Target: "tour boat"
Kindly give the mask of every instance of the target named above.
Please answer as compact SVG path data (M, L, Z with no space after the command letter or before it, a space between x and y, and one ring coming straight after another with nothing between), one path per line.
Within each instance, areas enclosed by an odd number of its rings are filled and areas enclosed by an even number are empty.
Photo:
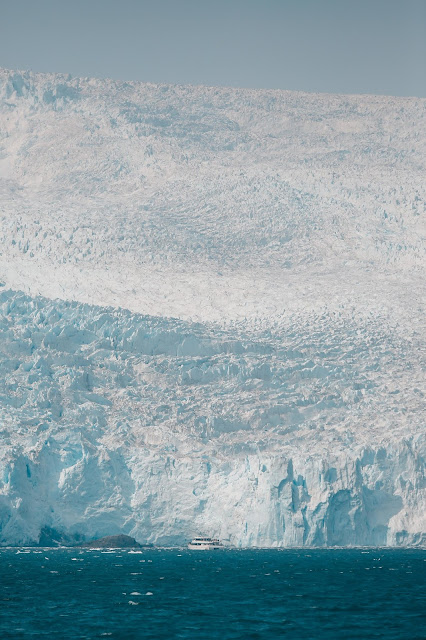
M214 538L206 537L195 537L188 545L188 549L193 550L212 550L219 549L223 546L218 539Z

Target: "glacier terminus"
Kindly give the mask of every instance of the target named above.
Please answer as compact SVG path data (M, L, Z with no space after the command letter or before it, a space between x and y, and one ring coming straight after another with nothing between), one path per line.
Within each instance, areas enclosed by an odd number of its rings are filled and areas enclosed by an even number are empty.
M426 389L425 308L426 276L426 103L423 99L147 84L0 69L0 545L65 544L123 533L150 544L181 545L202 533L239 547L356 546L421 546L426 544Z

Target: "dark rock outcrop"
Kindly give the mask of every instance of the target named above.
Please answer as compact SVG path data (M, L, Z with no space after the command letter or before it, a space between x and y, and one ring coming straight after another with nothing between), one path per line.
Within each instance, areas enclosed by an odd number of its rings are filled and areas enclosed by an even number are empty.
M103 537L99 539L94 540L82 543L80 546L87 548L142 548L144 545L139 544L135 539L129 536L122 534L118 535L115 535Z

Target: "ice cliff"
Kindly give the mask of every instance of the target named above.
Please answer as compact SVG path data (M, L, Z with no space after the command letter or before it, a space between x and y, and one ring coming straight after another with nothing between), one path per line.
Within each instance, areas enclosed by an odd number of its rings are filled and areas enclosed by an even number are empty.
M87 539L124 532L143 542L178 544L201 532L242 546L347 545L421 545L426 539L425 321L426 109L425 100L363 96L329 96L288 92L149 85L0 70L0 393L0 545Z

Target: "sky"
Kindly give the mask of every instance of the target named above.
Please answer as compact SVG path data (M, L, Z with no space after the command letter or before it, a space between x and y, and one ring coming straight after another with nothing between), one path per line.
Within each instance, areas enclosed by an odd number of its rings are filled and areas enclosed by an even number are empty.
M69 73L76 76L90 76L161 83L199 84L254 88L284 89L333 93L362 93L426 97L426 0L0 0L0 67Z

